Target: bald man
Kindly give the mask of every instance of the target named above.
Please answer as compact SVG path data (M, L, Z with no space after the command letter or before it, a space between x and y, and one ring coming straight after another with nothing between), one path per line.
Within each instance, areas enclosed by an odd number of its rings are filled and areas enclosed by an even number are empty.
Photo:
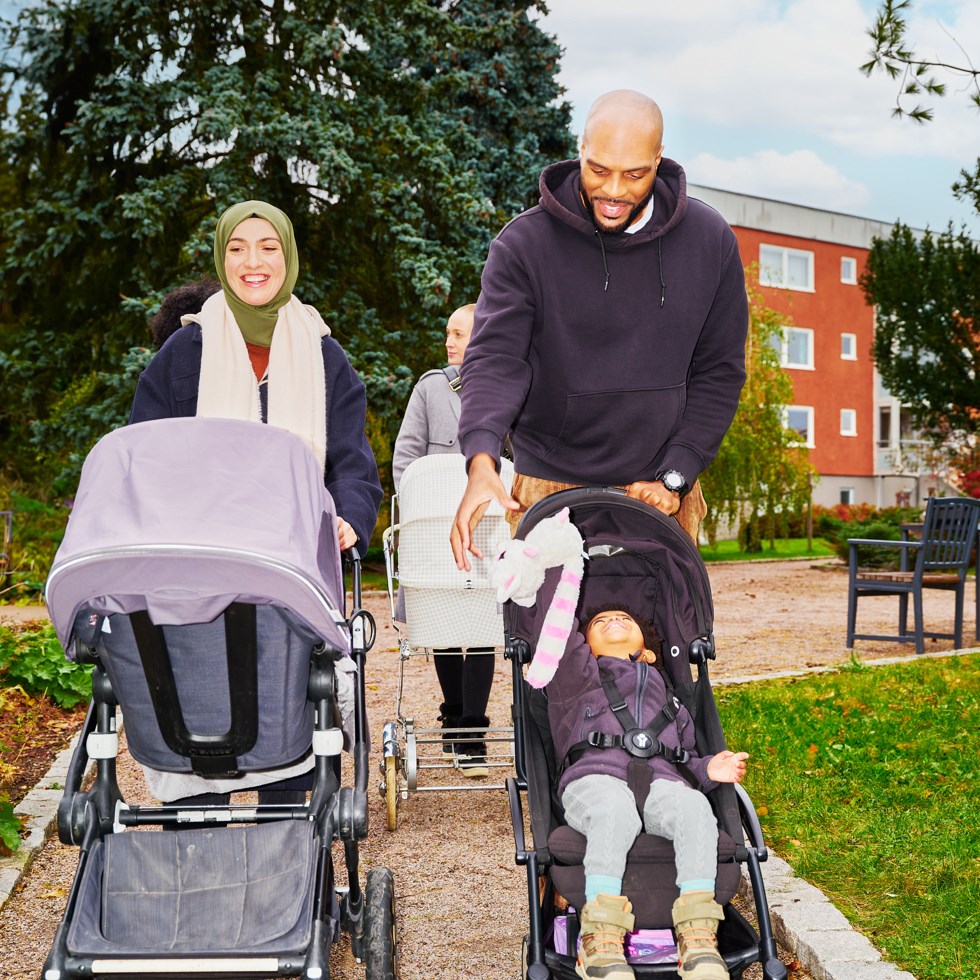
M674 515L694 541L706 509L696 479L714 457L733 418L745 376L744 349L748 316L743 270L734 233L717 212L688 195L682 166L663 156L663 115L655 102L641 93L623 90L606 93L594 102L586 118L579 159L552 164L540 175L540 204L512 219L492 243L484 269L472 337L464 359L459 444L468 462L469 480L453 524L452 545L458 568L470 569L469 554L480 556L470 534L493 498L506 508L513 528L528 506L548 493L575 485L618 486L668 515ZM498 476L501 447L509 431L516 474L511 497Z

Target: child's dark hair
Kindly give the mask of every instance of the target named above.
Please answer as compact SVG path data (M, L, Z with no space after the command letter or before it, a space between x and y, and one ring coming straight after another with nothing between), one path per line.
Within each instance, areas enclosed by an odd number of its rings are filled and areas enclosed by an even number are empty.
M645 646L655 654L658 667L662 662L662 640L652 620L640 614L627 605L614 601L610 601L598 605L585 611L582 616L583 632L594 618L604 612L615 610L619 610L630 616L640 628Z
M159 310L149 322L154 345L159 349L168 338L181 327L181 316L199 312L207 299L221 288L220 282L207 276L202 279L187 283L173 290L165 296Z

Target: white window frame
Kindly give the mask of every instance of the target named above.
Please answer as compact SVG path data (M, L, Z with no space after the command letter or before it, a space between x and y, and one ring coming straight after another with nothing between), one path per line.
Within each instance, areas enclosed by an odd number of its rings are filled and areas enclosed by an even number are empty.
M783 408L783 424L785 428L790 428L789 421L789 416L790 412L802 412L806 413L807 419L807 433L805 443L801 439L800 444L806 445L809 448L815 448L814 433L814 409L812 406L788 405Z
M803 370L814 370L814 329L791 326L780 327L780 336L776 338L779 342L780 363L783 368ZM790 361L790 334L798 334L803 335L806 345L806 361Z
M857 413L855 409L849 408L840 408L840 435L848 437L855 437L858 435L857 428Z
M846 332L841 332L841 359L857 361L857 334ZM849 341L850 352L845 351L845 340Z
M844 284L857 285L858 281L857 276L857 259L851 256L841 256L841 282ZM845 272L846 264L849 264L849 270Z
M783 246L761 243L759 256L759 285L800 291L814 292L814 252L805 250L794 249ZM788 273L790 257L804 258L807 264L805 285L790 283ZM763 257L765 250L769 250L780 253L780 261L778 269L774 262L766 262Z
M852 505L856 503L856 492L854 487L840 487L839 490L840 503L846 505Z

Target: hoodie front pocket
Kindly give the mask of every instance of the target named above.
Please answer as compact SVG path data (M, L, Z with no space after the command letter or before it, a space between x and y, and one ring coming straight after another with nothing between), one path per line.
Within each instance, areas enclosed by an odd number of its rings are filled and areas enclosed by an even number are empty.
M560 450L562 459L581 461L587 471L592 460L599 464L607 482L630 482L656 458L680 421L685 405L685 385L671 387L599 392L567 395L564 418L556 443L549 456Z

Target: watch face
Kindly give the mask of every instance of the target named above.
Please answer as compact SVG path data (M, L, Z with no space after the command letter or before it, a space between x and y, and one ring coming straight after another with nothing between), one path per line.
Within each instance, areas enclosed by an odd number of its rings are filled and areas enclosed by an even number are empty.
M681 489L685 484L683 476L678 471L666 471L661 478L662 483L670 490L677 491Z

